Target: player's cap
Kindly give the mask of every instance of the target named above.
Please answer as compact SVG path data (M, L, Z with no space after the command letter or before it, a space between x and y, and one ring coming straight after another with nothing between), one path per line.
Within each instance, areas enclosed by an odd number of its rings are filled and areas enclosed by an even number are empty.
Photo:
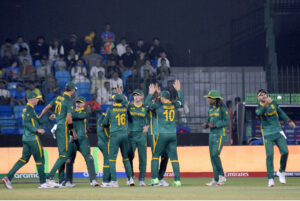
M134 89L133 95L137 94L138 95L143 96L144 94L142 90L138 89L136 89L135 91Z
M258 89L257 96L257 97L261 95L263 93L267 94L267 91L264 89L260 89L259 91Z
M123 99L122 95L118 94L116 94L112 96L112 98L115 102L120 103L124 100Z
M162 90L160 96L165 98L170 99L170 95L169 91L164 90L163 92Z
M65 89L73 90L72 89L78 90L77 89L76 85L72 82L68 82L67 84L66 82Z
M38 98L36 99L41 99L42 97L43 96L39 95L33 91L31 92L27 95L27 99Z
M203 97L207 98L216 99L218 98L219 99L223 99L220 95L218 91L214 90L213 90L209 91L209 93L205 96Z
M76 102L85 103L86 101L86 99L84 97L80 96L79 96L76 101Z

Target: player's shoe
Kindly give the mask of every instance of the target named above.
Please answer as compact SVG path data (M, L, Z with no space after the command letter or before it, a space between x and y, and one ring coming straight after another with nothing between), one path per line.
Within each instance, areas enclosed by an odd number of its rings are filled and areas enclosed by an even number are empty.
M7 178L9 177L4 177L2 180L2 181L4 185L7 189L13 189L12 184L11 186L11 181Z
M102 188L107 188L112 187L111 183L102 182L101 185Z
M143 179L139 181L139 186L146 186L146 184L144 180L145 179Z
M219 179L217 183L218 186L224 185L226 181L226 177L221 175L219 175Z
M65 182L65 183L64 187L71 188L75 187L76 184L74 184L69 181Z
M52 178L48 179L46 181L47 184L54 187L55 188L61 187L60 186L60 184L55 182L56 181Z
M116 188L114 187L119 187L118 182L116 181L111 181L111 187Z
M217 186L218 185L216 181L213 179L212 180L212 181L208 183L204 184L207 186Z
M172 185L172 186L179 187L182 185L181 182L182 181L174 181Z
M159 186L159 184L154 184L156 185L152 184L152 180L150 180L148 184L150 186Z
M285 172L276 171L278 172L276 173L279 178L280 183L285 184L286 184Z
M99 184L95 179L91 181L90 184L90 185L95 187L99 186Z
M135 186L135 183L133 178L131 177L127 180L126 184L127 182L127 185L131 186Z
M168 184L164 179L160 179L162 180L159 180L159 186L164 186L165 187L169 186L169 182Z
M156 179L152 179L151 182L152 186L159 185L159 181L158 178L154 178Z
M45 188L52 188L54 187L46 183L42 183L44 184L39 184L38 188L40 189Z
M275 186L274 179L269 179L268 182L268 187L274 187Z

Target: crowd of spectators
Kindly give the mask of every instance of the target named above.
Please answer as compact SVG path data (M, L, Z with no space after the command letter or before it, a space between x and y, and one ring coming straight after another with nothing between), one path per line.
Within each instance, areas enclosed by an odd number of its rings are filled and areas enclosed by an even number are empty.
M60 94L63 90L65 83L71 80L78 85L80 95L85 96L88 100L95 101L102 105L112 103L111 96L114 89L119 85L125 94L131 99L133 90L139 88L146 92L150 83L159 83L162 89L168 89L172 91L171 63L165 50L160 43L160 39L156 37L149 44L141 38L131 44L126 37L122 37L117 43L116 35L111 29L110 24L106 24L103 33L99 34L93 32L86 36L81 40L74 34L70 35L69 39L63 40L55 39L48 44L44 36L38 36L34 42L28 43L23 36L18 36L15 41L8 39L1 45L0 60L0 105L24 105L26 94L33 90L42 95L45 103L54 97Z

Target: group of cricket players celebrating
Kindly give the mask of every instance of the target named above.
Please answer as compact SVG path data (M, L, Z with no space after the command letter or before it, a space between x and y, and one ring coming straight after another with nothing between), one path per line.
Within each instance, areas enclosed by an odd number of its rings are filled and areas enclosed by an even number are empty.
M176 117L177 110L183 105L183 95L181 91L180 81L176 80L173 85L177 93L176 100L171 100L170 91L161 91L158 84L150 84L148 95L144 100L143 90L137 89L133 92L133 101L129 102L126 96L122 95L122 89L118 87L112 97L113 105L108 108L106 112L101 114L97 122L97 145L103 155L103 180L100 187L119 187L116 172L116 162L119 149L120 149L127 178L127 185L135 186L133 167L133 160L137 149L139 161L139 186L146 186L145 182L147 155L147 140L151 146L152 157L151 162L151 179L149 186L170 186L163 178L169 159L174 173L174 181L172 185L177 187L181 186L179 162L177 152ZM11 181L17 171L27 163L33 154L39 177L39 188L74 187L73 178L73 166L77 151L81 152L86 162L91 186L99 186L96 176L94 160L90 153L90 149L87 131L88 112L85 108L86 98L79 96L73 101L77 88L74 83L68 81L63 94L53 99L43 110L38 117L33 107L39 103L40 97L34 92L27 94L27 104L22 113L24 132L22 137L23 145L22 155L2 181L6 188L13 189ZM262 89L256 94L259 104L256 110L257 115L261 121L262 132L265 144L269 188L274 186L273 145L277 145L281 153L280 168L277 174L281 183L286 183L285 174L288 152L286 137L280 125L279 117L288 122L291 127L295 129L295 124L288 117L275 101L268 97L266 90ZM211 182L204 184L208 186L220 186L225 184L226 180L223 169L220 156L226 131L230 121L227 107L223 104L222 99L218 91L212 90L206 95L209 105L207 121L200 126L210 129L209 140L209 150L214 177ZM44 129L39 128L47 118L42 117L48 115L50 120L56 119L56 123L51 131L56 139L59 156L51 170L47 175L44 171L44 154L39 135L45 133ZM54 181L54 176L58 170L58 182Z

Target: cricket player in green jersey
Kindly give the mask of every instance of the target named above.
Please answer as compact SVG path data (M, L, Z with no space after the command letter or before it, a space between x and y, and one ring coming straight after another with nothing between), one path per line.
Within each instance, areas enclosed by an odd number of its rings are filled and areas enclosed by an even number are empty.
M149 87L149 94L146 99L145 102L151 109L155 110L156 114L156 118L158 127L158 134L154 143L153 153L152 158L151 164L152 184L155 185L159 184L158 173L158 167L159 157L164 153L162 152L167 151L167 153L170 158L172 164L173 170L175 176L173 186L181 186L180 176L179 163L177 153L177 142L176 125L176 121L175 123L177 109L183 104L183 95L180 89L180 81L176 80L174 84L174 88L175 88L178 94L179 100L174 103L170 102L170 93L167 91L161 91L161 103L152 103L152 96L155 91L155 87L153 83Z
M76 156L76 152L80 150L80 152L84 158L87 166L88 174L89 172L90 184L92 186L99 186L98 181L97 183L96 176L94 162L93 158L90 153L90 147L88 138L87 133L87 124L88 112L86 111L84 105L85 107L86 99L83 97L79 96L76 101L76 109L72 111L72 117L74 128L76 131L78 138L77 140L71 140L70 147L70 155L66 163L66 180L65 187L72 187L76 184L73 184L73 167Z
M285 112L279 107L277 103L267 96L267 91L261 88L257 93L257 97L259 104L255 111L261 122L261 130L265 147L266 153L266 160L268 179L268 186L271 187L275 186L274 179L273 154L273 144L277 145L281 154L280 167L279 171L277 171L277 175L279 178L280 183L286 184L285 172L288 155L287 137L283 131L280 123L279 118L283 119L285 121L295 130L296 126L293 121L289 119Z
M46 106L42 112L39 117L41 119L46 112L51 108L55 108L55 114L57 122L57 126L56 135L59 154L59 157L50 172L48 176L49 177L48 184L49 184L55 187L59 187L60 185L54 181L54 176L57 170L61 168L67 160L70 153L70 134L73 135L74 140L78 139L76 131L73 126L72 115L73 109L74 111L73 104L72 95L75 93L77 88L73 82L67 82L63 96L59 96L52 100L51 103ZM68 132L71 131L71 133Z
M134 102L128 106L128 132L129 148L129 152L128 154L131 165L133 171L133 161L135 154L136 147L138 149L139 161L139 186L146 186L144 179L145 179L146 173L147 151L147 129L148 131L147 118L148 108L143 104L143 100L144 96L143 91L139 89L137 89L133 92Z
M106 113L102 113L97 122L97 133L98 141L97 143L98 147L100 150L102 152L104 161L103 162L103 181L101 185L101 187L112 187L111 184L111 178L109 162L108 149L108 142L110 137L109 128L110 127L104 127L102 126L102 122L104 118L106 115Z
M40 122L34 108L38 103L41 96L39 96L34 92L30 92L27 97L28 101L26 106L23 110L22 115L22 121L24 128L24 132L22 137L23 147L22 157L20 158L6 176L2 180L6 188L11 189L13 188L11 184L11 180L13 179L15 173L27 163L32 155L33 155L37 167L40 183L38 188L53 188L53 186L46 184L46 177L44 171L44 158L43 147L39 138L38 133L42 134L46 133L44 129L40 129L39 126Z
M154 145L158 136L158 122L156 119L156 115L155 110L153 110L149 109L148 116L147 120L150 127L150 129L148 129L148 140L150 144L152 153L153 153L153 151ZM158 176L159 182L158 186L162 186L166 187L169 186L169 183L164 180L164 175L166 171L169 158L166 151L164 151L161 157L159 170L159 174ZM155 92L152 97L152 101L153 103L160 102L160 92L161 92L160 88L158 84L155 84ZM151 181L151 179L149 185L153 185Z
M111 183L112 187L119 187L116 177L116 160L119 148L120 148L127 177L129 181L128 183L130 186L134 186L134 181L132 177L132 171L129 160L128 155L128 136L127 125L128 121L127 112L127 105L121 103L124 102L124 98L122 94L113 95L114 104L107 109L107 114L102 122L102 126L110 126L110 136L108 144L109 163L111 176Z
M204 97L208 98L209 108L208 113L208 117L207 122L202 124L202 128L210 128L209 139L209 147L210 157L213 169L214 177L211 182L207 183L206 182L206 186L213 186L224 185L226 181L226 177L225 177L220 157L221 152L223 145L223 138L225 138L225 133L230 121L227 107L223 103L221 100L224 99L220 95L218 91L212 90Z

